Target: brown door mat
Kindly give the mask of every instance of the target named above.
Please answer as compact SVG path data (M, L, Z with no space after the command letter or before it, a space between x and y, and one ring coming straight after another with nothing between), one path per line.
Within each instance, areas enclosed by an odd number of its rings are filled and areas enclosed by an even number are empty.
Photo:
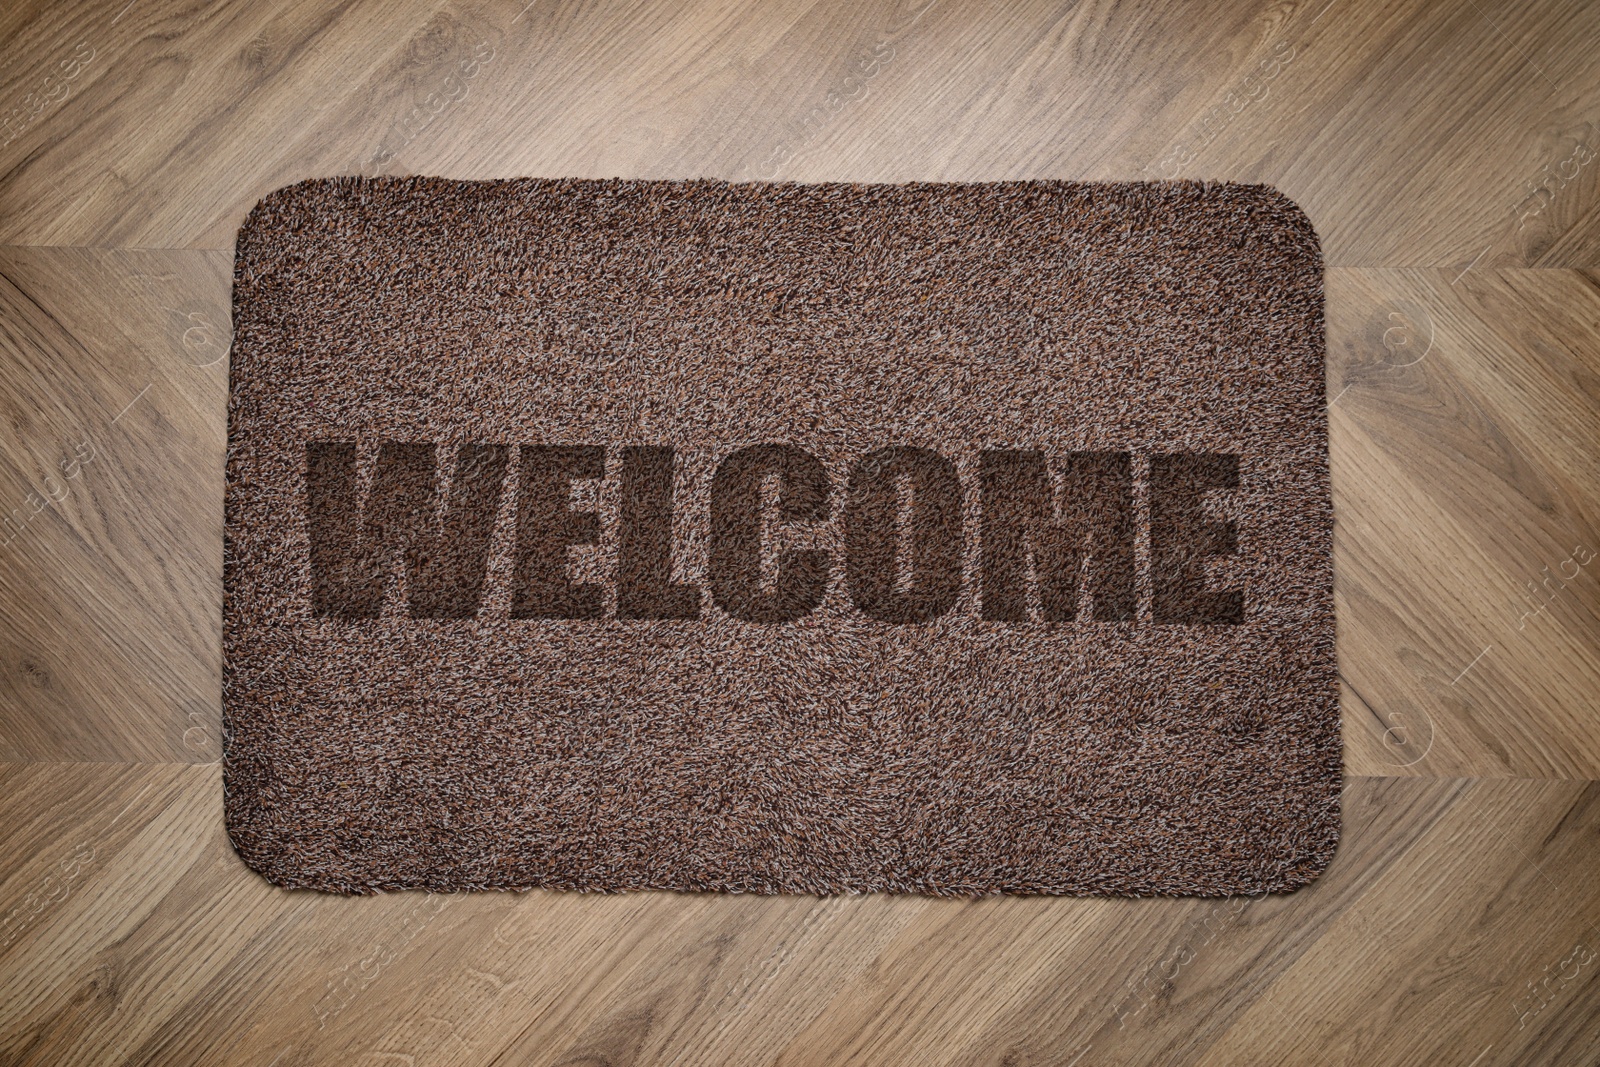
M718 181L335 179L288 186L257 204L237 237L226 502L225 785L228 832L245 861L278 885L351 893L407 888L687 889L777 893L1231 894L1295 889L1323 871L1338 842L1341 755L1335 672L1321 253L1307 216L1269 187L1193 183L731 184Z

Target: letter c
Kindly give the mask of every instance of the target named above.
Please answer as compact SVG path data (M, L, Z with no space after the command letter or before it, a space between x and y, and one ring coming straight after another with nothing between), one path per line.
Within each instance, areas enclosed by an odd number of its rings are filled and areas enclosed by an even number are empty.
M775 623L791 621L812 612L823 599L829 578L830 558L825 550L787 550L780 555L776 582L770 594L761 588L761 552L763 537L762 484L769 475L778 478L778 518L783 523L812 522L827 518L831 485L818 458L790 445L762 444L739 449L724 459L714 475L711 492L711 522L707 582L714 602L725 613L748 622Z

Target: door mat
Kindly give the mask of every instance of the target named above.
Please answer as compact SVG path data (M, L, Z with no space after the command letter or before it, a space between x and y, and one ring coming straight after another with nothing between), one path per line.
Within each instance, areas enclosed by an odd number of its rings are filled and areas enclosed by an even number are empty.
M1268 187L1190 183L730 184L716 181L336 179L302 182L264 198L237 240L226 497L225 788L228 833L244 860L276 884L354 894L414 887L835 893L1213 895L1295 889L1321 873L1338 841L1341 752L1335 674L1321 255L1307 216Z

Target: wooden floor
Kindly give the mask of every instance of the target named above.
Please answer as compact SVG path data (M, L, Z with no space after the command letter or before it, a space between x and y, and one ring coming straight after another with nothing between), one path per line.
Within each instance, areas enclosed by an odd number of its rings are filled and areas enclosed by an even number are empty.
M0 9L0 904L0 1063L503 1064L1314 1065L1600 1064L1600 70L1600 5L1587 0L1241 0L1157 4L978 0L519 1L8 0ZM219 765L221 507L232 235L258 196L301 177L356 173L874 180L1205 177L1271 182L1300 202L1318 227L1326 252L1339 641L1348 774L1343 845L1325 877L1299 894L1256 900L805 898L527 893L346 899L276 890L241 864L223 834Z

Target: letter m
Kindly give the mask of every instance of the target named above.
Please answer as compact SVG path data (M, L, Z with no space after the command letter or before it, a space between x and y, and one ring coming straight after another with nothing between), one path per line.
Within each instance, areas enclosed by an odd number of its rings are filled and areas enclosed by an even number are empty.
M478 611L485 583L491 534L499 506L509 451L505 445L460 445L447 500L440 515L436 449L432 443L384 442L380 445L365 501L358 501L357 447L354 442L307 442L306 447L306 492L312 607L315 615L343 618L373 618L379 614L396 554L403 560L406 599L411 616L423 618L468 618Z
M989 620L1024 622L1030 620L1029 584L1036 586L1040 620L1049 623L1074 621L1085 594L1095 621L1132 621L1135 616L1134 544L1131 457L1127 452L1068 452L1059 463L1063 493L1057 494L1044 453L1036 450L985 449L980 458L982 615Z

